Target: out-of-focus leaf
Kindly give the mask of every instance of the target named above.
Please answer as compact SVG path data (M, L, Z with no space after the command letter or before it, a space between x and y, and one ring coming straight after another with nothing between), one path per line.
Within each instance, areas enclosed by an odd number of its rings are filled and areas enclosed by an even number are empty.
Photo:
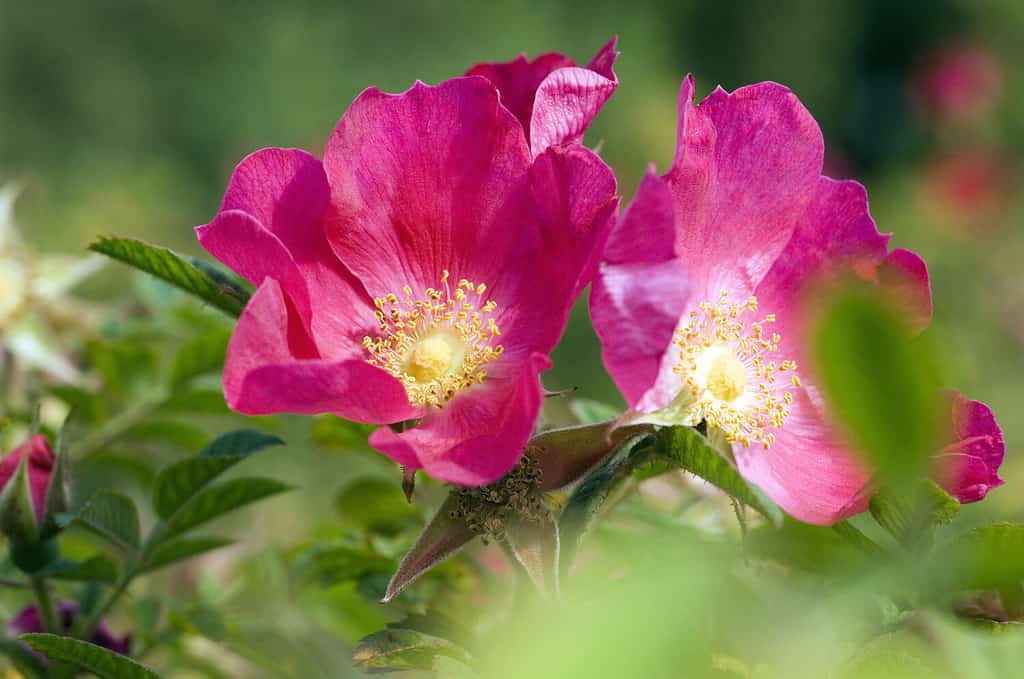
M248 300L248 293L230 281L226 275L219 273L211 275L216 269L205 264L201 269L169 250L132 239L102 237L89 248L149 273L199 298L233 317L238 317Z
M406 501L401 489L395 482L376 478L365 478L356 480L343 488L336 501L336 507L343 521L349 525L360 530L392 536L418 523L419 515L415 508Z
M371 425L354 422L332 415L322 415L314 418L311 433L311 439L317 447L345 451L362 449L368 447L367 440L376 427Z
M932 561L944 576L952 580L947 586L957 589L998 589L1010 586L1019 586L1024 579L1024 524L997 523L974 529L934 551Z
M208 486L194 495L167 519L164 528L164 539L181 534L211 520L244 506L290 489L288 485L275 480L255 477L257 478L236 478L217 485Z
M869 564L869 555L861 548L853 544L831 528L804 524L787 517L781 526L763 525L748 530L744 544L747 553L755 558L766 559L795 567L807 572L814 573L857 572Z
M576 398L569 401L569 409L575 418L582 424L596 424L602 422L610 421L619 418L622 414L621 410L609 405L589 399L583 398Z
M690 472L721 489L731 496L756 510L776 525L781 525L784 515L780 508L773 502L755 485L744 479L739 473L734 464L713 448L700 433L690 427L672 427L663 429L658 433L656 446L659 453Z
M200 334L188 340L179 350L177 354L171 376L171 385L175 388L181 387L193 378L208 373L217 372L222 368L231 331L221 328Z
M93 496L77 514L71 515L70 519L124 549L133 551L139 547L140 539L140 530L138 512L132 499L122 494L107 490L101 490Z
M50 634L34 633L22 635L18 638L27 643L35 650L44 654L53 661L62 661L74 665L94 674L102 679L160 679L159 675L131 659L91 643L67 637Z
M446 656L466 664L471 663L471 656L466 650L449 641L407 629L387 629L364 638L353 653L353 661L356 666L371 671L430 670L433 666L435 658L439 656Z
M160 472L156 481L153 504L158 515L163 519L167 520L201 489L225 471L250 455L266 447L284 444L279 438L262 432L246 429L227 433L214 440L198 456L172 464Z
M869 503L869 510L877 522L899 541L906 545L914 544L920 539L928 539L934 526L951 522L960 509L960 503L932 481L923 480L918 483L905 484L898 491L885 486L873 496Z
M134 427L125 435L126 440L167 443L185 450L193 451L201 448L209 442L209 435L203 430L191 424L169 420L152 419L145 421Z
M434 659L432 669L437 679L479 679L480 675L475 672L471 666L454 658L446 656L439 656Z
M105 556L97 555L83 561L66 559L55 562L36 575L62 580L101 582L105 584L113 584L118 578L118 568L116 564Z
M345 545L316 545L300 555L295 564L294 570L298 576L305 580L314 581L324 586L329 586L375 574L390 574L396 566L394 560L385 558Z
M78 387L63 384L48 387L49 392L76 410L77 416L80 421L94 424L106 419L108 411L106 401L99 395L88 392Z
M878 471L883 482L902 483L922 473L929 455L939 448L941 394L937 364L930 346L922 338L914 339L910 328L890 306L865 293L847 290L829 300L818 319L814 345L816 370L821 386L833 412L848 434Z
M194 538L181 538L160 544L148 557L140 570L144 572L156 570L176 562L186 559L233 544L234 540L219 538L208 538L196 537Z
M12 640L0 639L0 654L5 655L17 671L27 679L44 679L46 675L46 668L37 656L23 644Z
M158 361L156 355L149 345L132 340L105 341L94 339L88 343L86 347L90 364L102 375L104 390L121 398L125 398L151 384L155 375Z
M226 403L222 392L218 389L193 389L176 392L163 402L159 409L165 413L180 413L210 415L223 415L231 412Z

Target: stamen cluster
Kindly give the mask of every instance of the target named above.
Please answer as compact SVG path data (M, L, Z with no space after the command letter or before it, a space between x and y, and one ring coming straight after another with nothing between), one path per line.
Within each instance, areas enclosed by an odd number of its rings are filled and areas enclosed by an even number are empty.
M453 492L458 499L458 505L450 514L450 519L464 519L472 531L487 540L502 541L511 520L516 518L537 522L549 517L550 511L540 492L542 473L539 463L532 455L526 454L510 472L493 484L480 487L457 487Z
M439 288L428 287L421 298L416 298L410 285L403 286L403 299L392 293L373 299L381 335L377 337L364 336L362 343L369 353L368 362L389 372L403 383L412 404L440 407L462 390L484 381L486 377L484 366L500 357L504 349L502 345L493 343L501 334L492 315L498 305L492 300L485 300L486 284L460 279L453 292L449 285L449 270L443 270Z
M730 302L726 291L722 291L716 304L704 302L690 312L687 324L678 331L674 342L680 349L679 362L673 370L682 376L693 397L688 411L721 430L729 443L737 442L746 447L757 441L768 449L776 440L773 430L780 430L789 414L794 397L790 387L800 387L796 361L778 361L767 358L777 352L781 338L779 334L767 332L766 326L776 321L775 314L768 314L758 321L744 321L745 317L758 311L757 297L751 296L744 303ZM788 379L778 379L789 372Z

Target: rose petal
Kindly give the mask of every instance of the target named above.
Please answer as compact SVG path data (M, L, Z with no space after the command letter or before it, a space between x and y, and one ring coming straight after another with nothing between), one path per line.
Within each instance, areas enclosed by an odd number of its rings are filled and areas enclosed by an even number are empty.
M938 482L963 503L975 502L984 498L988 491L1005 483L997 474L1004 457L1005 447L1002 432L990 408L982 402L965 398L958 392L950 392L952 420L952 442L936 457Z
M542 398L542 392L538 373L550 367L550 362L544 355L534 354L521 374L514 378L492 379L461 394L440 409L430 411L418 426L398 434L387 428L380 428L370 436L371 445L406 467L424 468L430 476L456 484L473 486L491 483L507 473L518 462L533 431Z

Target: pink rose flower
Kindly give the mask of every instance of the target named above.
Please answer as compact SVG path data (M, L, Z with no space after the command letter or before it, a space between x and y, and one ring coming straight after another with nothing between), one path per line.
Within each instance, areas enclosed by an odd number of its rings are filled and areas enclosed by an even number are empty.
M824 143L816 122L787 87L765 82L728 93L719 88L697 107L693 103L693 76L682 82L677 147L671 170L659 177L651 169L609 237L591 296L591 314L602 345L605 365L639 421L694 426L705 421L712 441L730 444L739 471L793 516L808 523L830 524L865 509L870 473L828 422L823 402L803 366L804 331L798 301L806 283L849 273L884 286L918 329L929 323L932 301L925 264L914 252L888 249L888 236L879 233L869 213L865 189L855 181L836 181L822 175Z
M40 434L12 450L0 460L0 489L4 488L16 472L23 456L28 455L27 469L32 501L36 516L37 523L41 523L45 513L48 487L55 460L49 444L45 436Z
M911 82L911 94L923 114L941 122L961 122L968 121L992 109L1002 95L1003 79L1002 67L990 51L979 45L963 44L950 44L932 53Z
M542 79L529 129L500 101L498 89L483 76L460 77L432 87L419 83L397 96L368 88L348 108L327 143L322 161L299 149L263 149L244 159L234 172L217 217L197 230L201 244L218 259L258 287L231 338L223 375L228 405L242 413L332 413L357 421L382 424L415 421L415 427L380 428L369 438L372 445L409 469L423 469L436 478L470 486L492 482L513 467L533 429L542 398L539 372L550 367L548 356L564 328L571 305L593 274L598 250L617 208L615 175L597 155L575 142L600 107L588 88L606 84L582 79L574 68L562 68ZM570 99L568 86L548 85L564 80L575 84L577 100ZM556 103L561 115L538 115L542 108Z
M949 392L952 430L949 444L934 458L937 465L936 481L962 503L976 502L983 499L991 489L1002 485L1004 481L998 475L998 470L1003 461L1005 450L1002 432L990 408L982 402L967 399L958 392Z

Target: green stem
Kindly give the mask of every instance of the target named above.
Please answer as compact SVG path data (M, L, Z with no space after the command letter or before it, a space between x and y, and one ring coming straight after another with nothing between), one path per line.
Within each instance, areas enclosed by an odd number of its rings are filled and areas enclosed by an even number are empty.
M35 597L37 609L46 631L52 634L63 634L63 630L59 622L55 608L50 596L49 590L45 579L37 576L31 576L29 581Z

